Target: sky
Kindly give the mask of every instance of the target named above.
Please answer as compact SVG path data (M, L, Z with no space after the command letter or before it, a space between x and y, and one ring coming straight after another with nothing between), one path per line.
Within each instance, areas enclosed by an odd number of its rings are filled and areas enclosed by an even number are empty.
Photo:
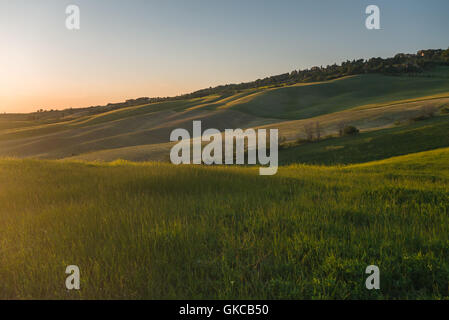
M412 53L421 49L449 47L449 0L338 0L225 0L0 0L0 112L28 112L40 109L59 109L100 105L139 97L172 96L216 85L243 82L314 66L338 63L350 59L392 56L399 52ZM366 7L373 4L380 8L381 30L369 30L365 27ZM67 30L66 25L66 7L73 4L80 8L80 30Z

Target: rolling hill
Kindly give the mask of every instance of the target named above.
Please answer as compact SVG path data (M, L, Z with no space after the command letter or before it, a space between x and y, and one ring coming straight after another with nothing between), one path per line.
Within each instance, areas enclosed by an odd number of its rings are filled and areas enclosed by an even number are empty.
M361 105L390 103L396 101L444 93L448 93L449 83L449 78L436 76L427 78L423 77L371 75L359 75L321 83L302 85L295 85L268 91L264 94L259 95L250 101L233 106L238 110L257 116L287 119L305 119L353 108ZM445 72L449 74L449 67L442 67Z
M292 141L304 136L304 124L319 122L324 135L334 135L338 130L338 126L342 121L356 126L363 131L369 131L387 128L399 122L404 123L420 115L424 106L432 105L436 107L441 107L449 103L449 67L439 67L428 73L412 76L358 75L324 82L243 90L234 94L212 95L199 98L153 103L137 106L126 107L91 115L87 112L79 112L59 119L31 120L18 116L0 120L0 157L27 157L51 159L64 159L111 160L120 159L139 161L157 160L167 162L170 147L169 138L170 132L177 128L185 128L191 131L192 120L202 120L204 128L215 128L222 130L229 128L278 128L282 137Z
M0 299L449 299L449 108L449 67L441 66L424 73L402 75L360 74L322 82L267 86L137 105L113 106L24 115L0 115ZM168 163L171 130L179 128L191 129L193 120L202 120L202 128L278 128L281 136L280 167L275 176L260 176L257 168L250 166L175 166ZM82 291L68 291L63 287L66 265L80 266ZM381 268L382 290L366 290L364 269L373 263ZM321 130L320 141L305 141L304 126L318 123ZM356 135L336 137L342 123L355 126L361 131Z

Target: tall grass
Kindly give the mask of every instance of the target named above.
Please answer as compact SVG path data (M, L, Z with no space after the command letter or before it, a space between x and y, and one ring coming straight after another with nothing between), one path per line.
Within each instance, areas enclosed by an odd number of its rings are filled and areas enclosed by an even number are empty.
M449 148L385 161L345 167L326 167L297 165L281 168L276 176L259 176L257 168L185 166L175 167L169 164L116 162L108 164L58 161L0 160L0 299L74 299L119 298L156 299L163 298L216 299L266 298L271 299L310 299L449 298ZM65 287L65 267L72 264L79 265L81 272L81 291L68 291ZM379 265L381 272L381 290L369 291L365 288L365 267L371 264Z

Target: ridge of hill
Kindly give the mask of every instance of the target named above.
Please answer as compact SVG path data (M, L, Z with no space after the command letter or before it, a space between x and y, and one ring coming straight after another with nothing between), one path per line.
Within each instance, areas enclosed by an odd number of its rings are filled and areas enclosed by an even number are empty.
M319 123L323 136L335 135L342 122L348 125L355 125L363 132L383 129L394 126L398 123L405 124L420 116L426 107L441 109L449 104L449 66L440 66L416 76L358 75L320 82L269 88L250 89L230 95L212 95L199 98L161 102L127 107L96 114L83 114L78 117L74 115L52 122L43 122L30 119L26 125L23 119L16 119L18 126L14 126L10 120L0 120L0 157L30 157L52 159L66 158L96 160L107 160L124 159L138 161L154 160L167 161L171 145L169 138L171 131L177 128L184 128L191 131L193 120L202 120L203 129L212 128L222 130L230 128L277 128L281 137L291 142L304 137L304 125ZM297 161L304 161L304 157L298 157ZM429 147L434 144L429 139ZM296 153L289 150L291 156Z

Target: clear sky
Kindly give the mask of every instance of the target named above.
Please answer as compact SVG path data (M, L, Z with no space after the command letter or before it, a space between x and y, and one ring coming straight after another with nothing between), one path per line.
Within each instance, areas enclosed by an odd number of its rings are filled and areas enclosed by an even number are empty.
M447 48L449 44L449 1L445 0L290 0L178 0L0 0L0 112L26 112L38 109L59 109L69 107L81 107L123 101L130 98L175 95L221 84L243 82L317 65L327 65L349 59L391 56L399 52L415 52L420 49L433 48ZM81 13L81 30L70 31L65 28L65 7L70 4L79 5ZM379 5L381 12L381 30L366 30L365 25L365 8L370 4Z

